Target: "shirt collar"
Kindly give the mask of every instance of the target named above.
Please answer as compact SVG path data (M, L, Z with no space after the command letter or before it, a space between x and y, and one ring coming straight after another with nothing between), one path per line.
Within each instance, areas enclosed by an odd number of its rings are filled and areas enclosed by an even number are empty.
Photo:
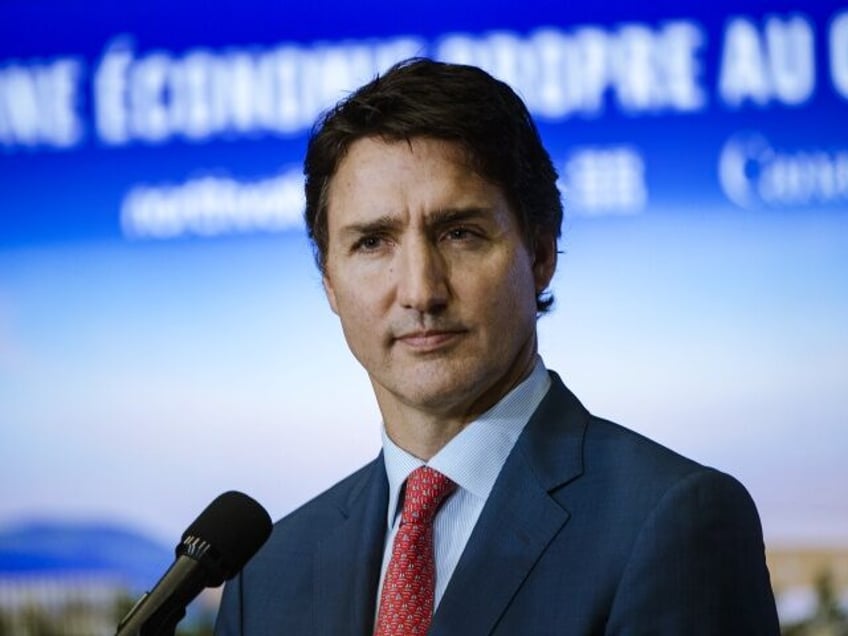
M512 448L535 410L552 383L541 359L538 355L535 365L528 377L519 384L490 409L468 425L453 438L435 455L426 464L450 478L458 487L483 500L487 498ZM388 527L393 524L399 504L399 495L404 482L411 472L426 463L398 446L390 439L383 425L382 432L384 458L389 484Z

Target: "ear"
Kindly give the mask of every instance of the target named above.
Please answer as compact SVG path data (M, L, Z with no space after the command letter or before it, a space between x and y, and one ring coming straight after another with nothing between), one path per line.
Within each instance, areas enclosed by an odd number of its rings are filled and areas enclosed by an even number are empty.
M555 237L551 235L544 235L537 237L533 255L533 273L537 294L547 289L553 277L556 268L557 260L557 242Z
M333 312L338 315L338 311L336 297L334 289L331 281L328 275L325 273L322 277L322 282L326 296L328 300L330 306Z

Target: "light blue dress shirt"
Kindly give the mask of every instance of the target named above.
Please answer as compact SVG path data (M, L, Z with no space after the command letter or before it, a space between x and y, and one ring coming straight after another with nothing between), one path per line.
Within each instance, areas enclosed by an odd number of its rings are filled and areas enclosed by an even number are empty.
M425 464L450 478L458 487L441 507L434 520L434 546L436 566L435 608L441 598L506 459L533 413L550 387L551 381L539 357L530 375L489 410L467 426ZM401 516L399 512L402 502L398 501L403 485L410 473L426 463L400 448L388 437L384 426L382 430L384 458L389 484L389 498L386 539L378 595L379 599Z

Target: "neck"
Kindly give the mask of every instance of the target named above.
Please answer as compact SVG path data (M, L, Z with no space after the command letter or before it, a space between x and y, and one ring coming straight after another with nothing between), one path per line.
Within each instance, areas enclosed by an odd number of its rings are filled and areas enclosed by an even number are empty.
M520 363L511 368L494 386L483 392L474 400L462 407L450 410L436 411L404 403L375 384L375 392L387 434L396 445L423 461L428 461L469 424L478 418L496 404L508 393L530 375L535 365L536 356L534 347L533 353Z
M384 415L384 420L387 434L396 445L423 461L428 461L464 428L473 420L453 419L446 419L438 417L429 417L420 413L404 413L404 417L395 416L388 418Z

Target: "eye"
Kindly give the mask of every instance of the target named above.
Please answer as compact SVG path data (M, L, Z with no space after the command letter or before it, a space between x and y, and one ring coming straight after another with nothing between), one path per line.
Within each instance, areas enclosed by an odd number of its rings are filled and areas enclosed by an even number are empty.
M455 228L450 230L447 234L449 239L458 240L468 238L470 235L470 231L466 228Z
M377 250L383 246L386 240L380 235L372 234L374 235L365 235L358 239L352 246L352 251L368 252Z
M449 229L444 233L443 238L446 240L454 242L469 242L482 237L481 233L467 226L458 226Z

